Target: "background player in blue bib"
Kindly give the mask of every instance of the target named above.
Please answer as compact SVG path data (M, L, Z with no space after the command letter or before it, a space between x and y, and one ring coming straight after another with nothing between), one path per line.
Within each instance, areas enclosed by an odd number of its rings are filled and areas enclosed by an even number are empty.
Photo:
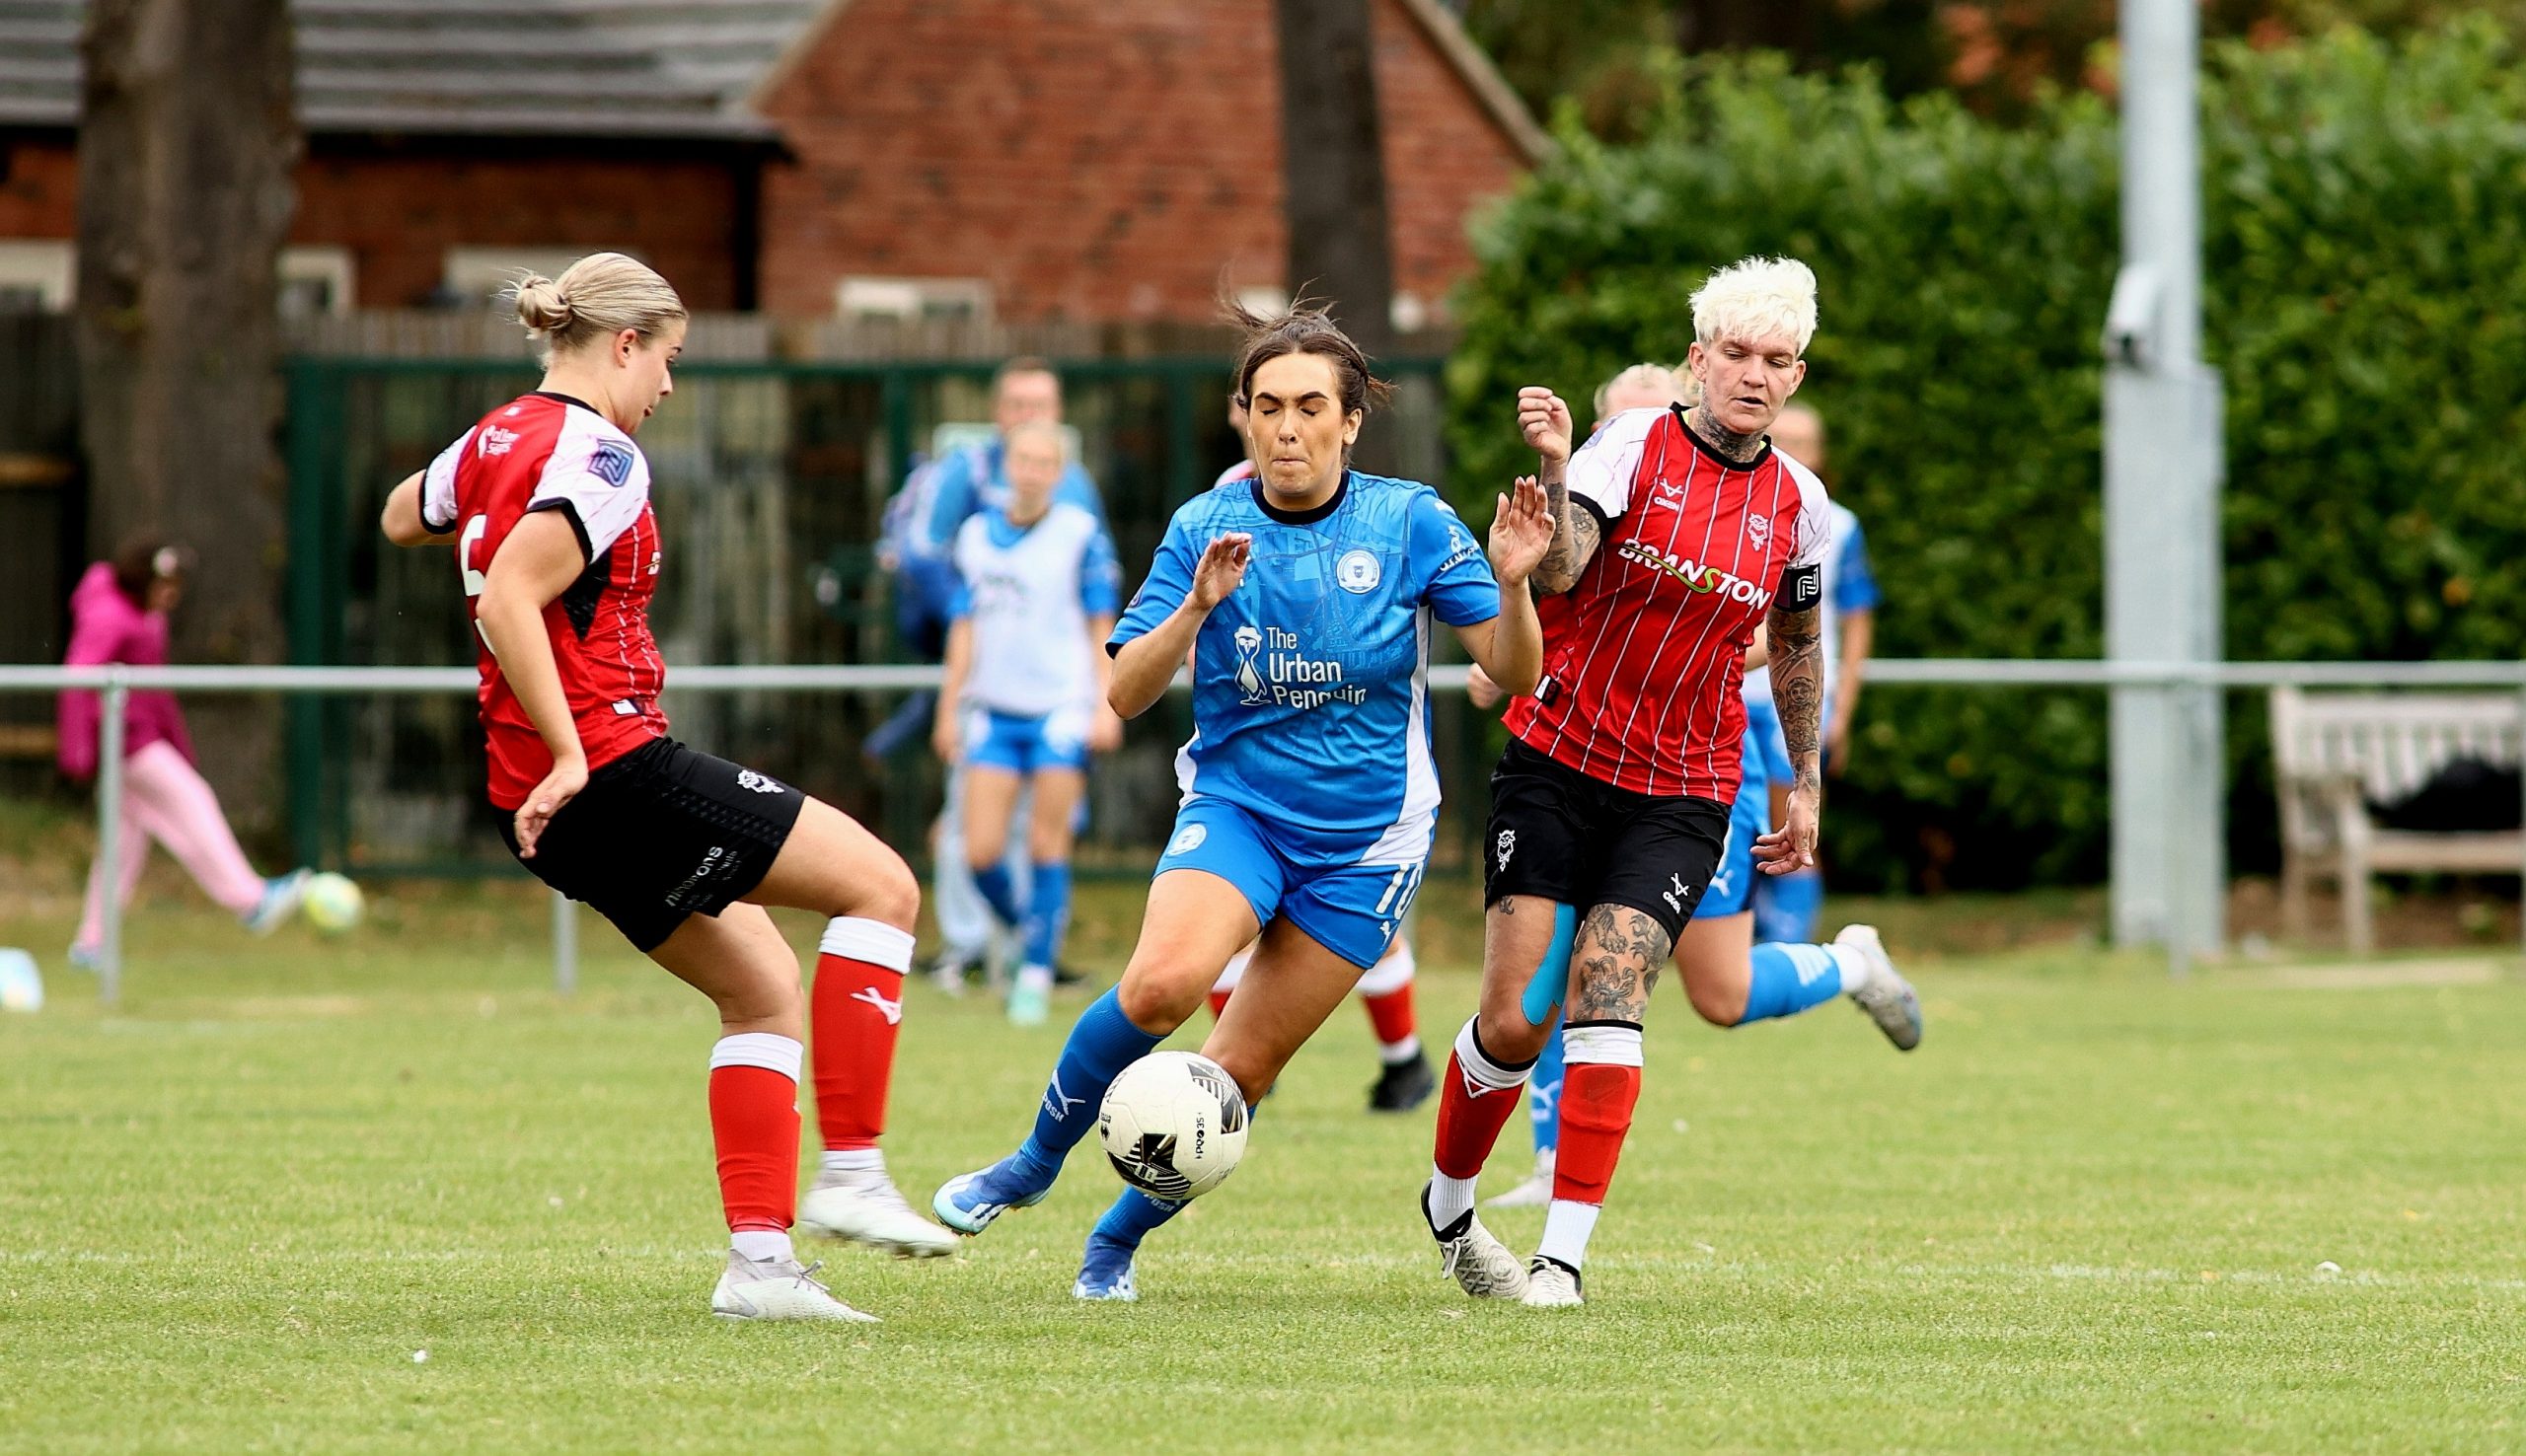
M1011 1022L1033 1026L1044 1021L1070 904L1070 860L1090 752L1116 748L1121 724L1103 698L1110 664L1100 646L1112 629L1119 605L1113 550L1095 515L1054 495L1066 464L1061 429L1040 421L1009 430L1004 443L1009 499L969 517L958 531L953 557L958 578L933 739L940 759L964 771L961 845L977 888L1000 920L1022 938L1022 959L1006 1005ZM1006 859L1006 844L1021 792L1030 788L1029 890L1022 903Z
M1525 579L1551 541L1551 524L1530 481L1501 499L1486 551L1429 486L1351 472L1347 459L1377 385L1358 347L1319 313L1301 310L1270 322L1244 317L1250 335L1236 372L1257 480L1203 493L1178 511L1113 639L1112 706L1131 717L1156 702L1189 651L1193 657L1195 733L1178 758L1184 800L1150 893L1142 933L1121 984L1094 1003L1073 1028L1027 1140L1005 1159L942 1186L932 1204L951 1227L977 1234L1006 1209L1042 1201L1070 1148L1093 1127L1106 1086L1195 1012L1230 956L1261 932L1244 983L1204 1046L1254 1102L1387 945L1419 886L1434 833L1440 791L1430 749L1426 681L1432 618L1450 625L1478 664L1514 692L1530 692L1539 677L1543 641ZM1142 1237L1181 1206L1129 1190L1095 1227L1074 1292L1083 1298L1133 1299L1132 1258Z

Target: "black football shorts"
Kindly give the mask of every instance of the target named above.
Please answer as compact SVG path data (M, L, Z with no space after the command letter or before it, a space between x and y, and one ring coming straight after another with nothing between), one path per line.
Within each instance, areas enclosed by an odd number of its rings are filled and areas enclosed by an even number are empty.
M661 737L592 771L587 786L551 820L525 867L561 894L594 907L644 954L662 944L693 912L713 916L760 885L794 825L805 800L799 789L760 773ZM518 848L512 816L503 814L499 830L513 856Z
M1722 858L1730 824L1730 808L1713 800L1687 796L1652 796L1629 791L1586 775L1512 738L1491 778L1491 811L1483 843L1486 908L1511 895L1532 896L1575 907L1583 914L1597 905L1619 905L1648 913L1672 938L1691 917Z

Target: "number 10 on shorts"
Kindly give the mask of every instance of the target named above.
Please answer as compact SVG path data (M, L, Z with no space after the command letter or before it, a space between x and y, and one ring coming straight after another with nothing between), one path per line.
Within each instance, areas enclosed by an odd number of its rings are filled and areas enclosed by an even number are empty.
M1383 932L1390 940L1396 923L1409 908L1426 868L1426 860L1397 867L1372 912L1384 919Z

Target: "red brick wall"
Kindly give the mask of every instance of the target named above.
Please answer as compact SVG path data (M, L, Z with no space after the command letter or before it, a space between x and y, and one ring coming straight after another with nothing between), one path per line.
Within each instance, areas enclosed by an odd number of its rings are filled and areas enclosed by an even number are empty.
M799 160L766 175L763 305L776 313L828 315L845 274L988 278L1003 320L1209 320L1223 273L1232 286L1283 282L1278 87L1271 7L1256 0L1049 0L1023 7L987 0L854 0L765 102ZM1470 211L1512 184L1524 160L1396 0L1377 0L1374 13L1398 285L1435 306L1471 261L1461 231Z
M299 202L291 242L348 247L354 255L356 306L388 308L419 305L441 280L445 251L454 246L581 249L625 248L640 254L667 275L695 310L725 310L735 303L738 187L730 165L711 161L651 161L565 156L517 159L408 155L316 155L298 170ZM0 191L0 239L68 238L76 233L75 154L67 144L22 143L15 147Z
M0 163L0 240L68 238L75 232L75 154L68 143L20 142L15 144L0 143L8 155Z

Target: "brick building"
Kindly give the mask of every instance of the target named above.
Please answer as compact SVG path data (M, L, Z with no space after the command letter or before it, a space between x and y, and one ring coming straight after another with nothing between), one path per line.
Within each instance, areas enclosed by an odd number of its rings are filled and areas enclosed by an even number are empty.
M757 310L791 318L880 315L1097 323L1203 321L1219 286L1277 290L1283 253L1275 24L1262 0L297 0L300 105L309 140L285 274L292 309L410 308L479 298L510 267L553 264L597 247L624 247L653 261L700 310ZM1465 219L1540 153L1544 139L1438 0L1373 0L1401 323L1436 317L1468 261ZM78 0L0 0L0 305L62 307L74 277Z

